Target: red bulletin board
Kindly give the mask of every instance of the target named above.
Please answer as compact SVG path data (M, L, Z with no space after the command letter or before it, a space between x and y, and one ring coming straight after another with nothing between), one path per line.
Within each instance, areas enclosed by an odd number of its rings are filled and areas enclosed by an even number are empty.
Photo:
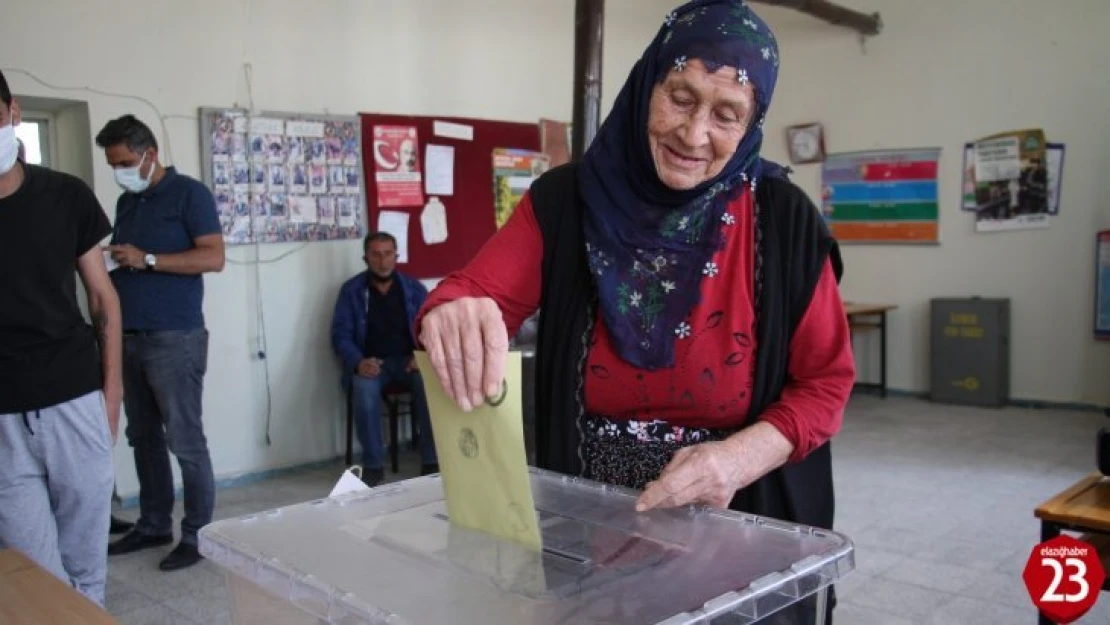
M444 206L447 218L447 238L441 243L430 245L424 243L420 219L424 206L386 207L389 211L407 212L409 216L408 239L408 263L398 265L399 270L418 279L440 278L464 266L496 231L494 206L492 154L495 148L512 148L538 151L540 147L539 123L518 123L462 118L394 115L363 113L361 119L364 176L366 192L369 231L377 230L380 210L375 172L373 128L378 125L412 126L416 127L421 171L425 166L425 148L429 143L454 147L454 193L449 196L437 196ZM433 130L436 121L473 127L473 139L469 140L434 135Z

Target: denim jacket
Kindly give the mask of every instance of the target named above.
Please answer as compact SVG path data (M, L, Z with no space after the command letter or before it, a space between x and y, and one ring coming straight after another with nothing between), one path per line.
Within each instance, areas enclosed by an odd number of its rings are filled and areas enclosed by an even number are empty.
M341 361L345 377L354 373L362 360L367 357L365 351L368 320L369 296L369 273L364 271L344 283L339 292L332 321L331 336L333 348ZM422 283L415 279L396 272L395 277L403 291L406 311L410 330L413 334L414 343L418 344L414 326L415 318L427 296L427 290Z

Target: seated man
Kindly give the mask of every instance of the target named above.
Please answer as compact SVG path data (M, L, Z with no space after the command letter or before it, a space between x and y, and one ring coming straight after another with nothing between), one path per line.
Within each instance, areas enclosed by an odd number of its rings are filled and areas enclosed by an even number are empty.
M363 480L372 487L384 477L382 429L383 389L394 383L402 385L411 393L413 410L418 422L423 466L421 475L439 472L423 382L414 360L416 341L413 326L415 316L426 298L427 290L420 282L395 271L397 256L396 240L387 232L369 234L364 241L364 259L369 269L346 282L340 290L332 323L333 346L342 363L344 388L351 393L353 416L363 454Z

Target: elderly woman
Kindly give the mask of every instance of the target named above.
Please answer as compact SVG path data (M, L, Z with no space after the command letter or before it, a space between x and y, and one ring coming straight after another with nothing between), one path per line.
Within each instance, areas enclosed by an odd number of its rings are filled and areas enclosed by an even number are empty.
M840 254L813 203L787 179L785 169L761 158L762 128L777 78L779 55L774 35L760 18L739 0L694 0L672 13L633 69L598 134L581 161L557 168L537 179L508 222L464 269L449 276L431 293L416 324L444 390L466 411L497 392L510 335L537 309L541 312L537 343L536 415L537 463L540 467L642 490L638 509L704 503L831 529L834 505L829 440L838 430L855 375L849 331L838 289Z

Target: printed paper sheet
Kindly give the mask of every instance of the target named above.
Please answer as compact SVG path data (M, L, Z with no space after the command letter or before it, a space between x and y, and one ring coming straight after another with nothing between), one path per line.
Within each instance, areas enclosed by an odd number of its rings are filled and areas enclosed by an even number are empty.
M397 263L404 264L408 262L408 240L409 214L404 212L396 211L383 211L379 213L378 231L387 232L395 237L397 244Z
M425 190L428 195L451 196L454 192L454 167L455 151L453 146L433 145L429 144L426 148L425 166L426 170L426 177Z

